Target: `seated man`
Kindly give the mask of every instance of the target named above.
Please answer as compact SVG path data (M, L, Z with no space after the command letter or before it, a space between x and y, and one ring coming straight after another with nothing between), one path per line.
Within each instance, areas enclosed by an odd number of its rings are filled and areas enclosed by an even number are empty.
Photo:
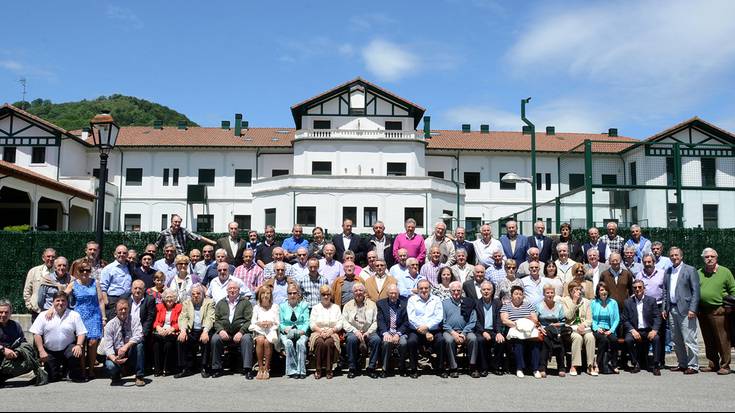
M123 367L127 365L130 369L134 368L137 362L137 344L143 341L143 333L141 323L132 323L132 317L129 316L130 310L130 303L126 300L119 300L116 304L116 317L106 324L104 331L104 352L106 356L105 368L111 379L111 386L118 386L122 385L121 375ZM135 386L140 387L146 386L142 375L136 374Z
M26 342L22 328L19 323L11 319L12 315L12 304L6 300L0 300L0 387L7 380L27 373L33 371L36 376L35 384L39 386L44 385L48 383L48 376L41 366L32 345Z
M382 348L383 364L383 371L380 377L384 378L388 376L389 364L392 350L397 347L399 354L399 369L401 376L406 376L405 361L407 353L407 335L409 330L409 326L407 310L407 300L400 296L399 287L395 284L391 284L387 286L387 298L381 300L377 302L378 314L377 320L378 324L378 334L383 340Z
M418 359L419 347L425 345L430 345L438 356L438 365L443 366L443 354L442 350L443 344L443 338L441 331L443 316L443 310L442 303L438 297L431 294L431 283L425 279L421 279L417 284L418 294L411 296L408 301L407 310L410 327L410 331L407 340L411 369L410 377L415 379L418 378Z
M475 332L478 338L478 350L480 362L482 367L481 376L487 376L488 371L492 371L492 373L499 376L504 374L503 364L503 360L505 353L505 338L501 332L502 328L500 313L503 303L499 298L494 298L494 286L490 281L484 281L481 286L481 299L478 301L476 309L477 321L475 328Z
M374 302L366 298L365 287L359 280L352 285L352 294L354 298L345 304L343 310L344 330L346 334L346 346L349 362L348 378L354 378L359 371L360 365L365 361L361 356L361 347L365 347L369 352L369 361L367 373L371 378L377 378L376 368L379 355L381 340L377 333L377 308ZM354 265L351 261L348 265Z
M649 347L653 344L654 352L654 364L651 372L656 376L660 376L660 367L659 362L662 349L661 342L657 336L661 326L662 320L655 298L645 295L645 286L642 280L636 280L633 284L634 296L625 300L622 315L622 319L625 336L625 341L629 354L634 366L632 373L640 373L642 360L646 365Z
M49 376L49 381L54 382L63 379L67 370L72 381L83 382L80 366L80 359L83 354L83 345L85 341L87 332L79 313L68 309L68 295L61 291L53 295L53 306L54 312L52 317L49 321L46 316L38 317L29 331L34 334L34 342L39 352L39 360L45 364L45 368Z
M217 378L223 375L222 357L226 345L239 347L243 362L243 373L249 381L255 377L252 370L253 362L253 343L252 336L248 333L253 311L250 301L240 295L240 285L232 280L227 286L227 297L216 304L215 309L214 334L212 338L212 377Z
M195 284L191 291L191 298L183 303L183 308L179 318L180 333L177 341L179 366L184 369L173 378L181 378L193 374L194 359L198 351L202 353L199 365L203 379L209 377L208 368L208 360L211 353L210 344L210 337L214 322L214 302L210 299L205 297L205 287L200 284Z
M449 366L449 373L446 369L440 374L443 379L451 375L452 378L459 378L458 367L456 360L457 349L460 344L464 346L468 357L473 379L481 377L476 367L476 336L474 332L477 319L475 309L477 301L472 298L462 296L462 285L458 280L450 283L450 298L443 301L443 329L444 345L443 350L444 356L440 358L446 359ZM478 273L484 278L484 270Z

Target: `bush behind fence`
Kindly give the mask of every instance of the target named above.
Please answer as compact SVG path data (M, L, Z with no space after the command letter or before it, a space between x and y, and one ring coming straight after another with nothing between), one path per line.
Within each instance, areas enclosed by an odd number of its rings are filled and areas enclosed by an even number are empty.
M36 232L20 233L0 231L0 298L8 298L13 302L15 311L19 313L25 312L22 295L26 275L29 269L40 264L40 257L44 248L51 247L56 249L59 256L66 256L70 261L83 256L86 243L96 238L93 232ZM679 246L685 251L685 261L699 269L703 263L700 257L703 248L712 247L718 250L721 265L731 268L735 267L735 229L680 229L648 228L643 230L644 236L652 240L662 241L667 251L670 246ZM159 236L157 232L140 233L134 232L111 232L105 234L104 250L102 255L108 262L112 259L114 250L117 245L123 244L142 253L147 244L155 242ZM575 240L587 240L586 230L577 228L573 233ZM201 235L214 239L226 236L226 233L206 233ZM203 248L203 243L190 243L189 248ZM277 234L277 238L280 242L291 234ZM627 230L621 230L620 235L627 239L629 234ZM601 233L605 234L605 228L600 228Z

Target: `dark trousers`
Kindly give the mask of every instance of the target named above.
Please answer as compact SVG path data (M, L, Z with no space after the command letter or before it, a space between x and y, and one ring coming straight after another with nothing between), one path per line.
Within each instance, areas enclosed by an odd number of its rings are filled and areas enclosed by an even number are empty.
M188 333L186 342L182 343L177 340L178 354L178 363L180 367L190 371L194 369L194 360L197 352L201 352L200 363L200 368L203 370L208 368L208 362L211 350L211 340L204 344L199 341L204 330L199 330L193 330ZM212 334L210 333L210 339Z
M123 368L126 366L130 368L137 368L138 360L138 345L131 347L127 354L128 360L122 366L112 362L109 358L105 362L105 369L108 374L112 379L113 381L120 380ZM136 371L136 378L142 378L143 376L140 371Z
M723 369L730 369L731 358L730 327L726 320L725 311L723 307L713 309L705 308L701 308L698 317L705 346L705 350L706 356L709 362L709 367L716 370Z
M346 341L346 347L349 363L349 368L353 370L358 370L362 364L360 359L361 355L361 344L357 336L352 333L348 333ZM366 347L369 351L369 361L368 368L375 369L380 355L381 339L377 334L374 333L364 338Z
M653 359L659 367L665 366L666 349L667 343L671 341L668 325L668 320L662 320L661 326L658 331L657 339L660 343L660 349L658 357ZM659 314L663 313L663 304L658 304ZM655 346L654 348L654 355L655 353Z
M251 334L244 334L239 344L235 343L233 340L234 334L230 336L230 341L223 341L219 335L220 334L213 334L211 342L212 354L212 369L216 371L223 369L222 359L226 345L227 346L239 348L243 364L243 369L246 371L252 369L253 365L253 340Z
M640 334L641 338L639 342L635 340L631 332L627 332L625 338L625 342L630 360L633 362L634 367L645 368L649 369L652 366L648 366L648 354L650 346L652 345L654 349L653 368L660 368L660 362L662 350L662 343L660 332L652 342L647 338L651 330L650 328L635 330Z
M161 336L157 334L154 334L154 368L156 373L169 372L173 371L175 367L171 365L177 360L177 334L173 334L166 336Z
M504 360L507 353L507 341L502 343L497 343L495 339L497 335L492 332L488 332L492 336L492 340L486 340L483 335L478 335L478 348L480 368L484 371L500 371L505 370Z
M382 341L382 348L383 370L387 372L389 369L390 361L393 351L393 349L397 347L399 356L399 368L401 371L405 370L405 360L407 356L407 338L405 335L400 337L398 344L393 344L386 341Z
M314 351L316 359L316 364L315 368L317 372L325 370L329 372L333 371L333 366L335 358L335 353L337 350L336 345L332 336L325 337L327 338L319 337L316 338L314 344Z
M48 358L44 365L49 377L49 382L54 382L62 380L68 371L69 377L73 380L78 380L82 377L80 364L81 360L73 356L72 351L74 344L70 344L65 350L59 351L54 351L46 350Z
M613 333L607 336L596 331L593 332L597 345L597 363L598 367L602 373L609 373L611 368L616 368L618 363L617 350L617 335Z
M416 371L418 368L418 354L420 346L429 345L434 353L436 353L438 357L438 366L443 366L443 353L442 349L444 340L443 341L443 336L440 331L431 331L433 338L432 343L427 340L425 335L421 334L414 330L413 330L408 334L407 344L410 362L410 367L412 371Z
M558 371L566 371L565 363L566 359L566 350L564 341L561 337L557 337L558 343L555 344L552 338L546 335L541 347L540 358L540 365L539 370L543 372L546 371L549 359L552 356L556 357Z
M530 367L533 372L538 371L540 363L541 342L536 339L520 340L514 339L510 341L510 345L513 351L516 364L516 370L524 371L526 368L525 353L530 351L531 360Z

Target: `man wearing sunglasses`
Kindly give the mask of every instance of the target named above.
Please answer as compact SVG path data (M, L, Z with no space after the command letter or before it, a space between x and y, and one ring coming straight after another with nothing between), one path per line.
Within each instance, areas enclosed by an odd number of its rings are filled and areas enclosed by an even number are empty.
M634 296L625 300L622 315L622 319L625 336L625 341L633 367L631 373L635 374L641 372L641 365L647 365L649 347L653 345L654 353L653 365L651 371L656 376L660 376L660 357L662 349L661 342L658 337L662 322L661 313L655 298L645 295L645 283L641 280L636 280L633 284Z

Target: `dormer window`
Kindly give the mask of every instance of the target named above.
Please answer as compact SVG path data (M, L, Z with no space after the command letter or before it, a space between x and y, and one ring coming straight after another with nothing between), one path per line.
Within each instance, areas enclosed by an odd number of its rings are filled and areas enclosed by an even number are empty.
M350 100L349 115L357 116L365 115L365 91L363 87L359 86L354 86L350 91Z

